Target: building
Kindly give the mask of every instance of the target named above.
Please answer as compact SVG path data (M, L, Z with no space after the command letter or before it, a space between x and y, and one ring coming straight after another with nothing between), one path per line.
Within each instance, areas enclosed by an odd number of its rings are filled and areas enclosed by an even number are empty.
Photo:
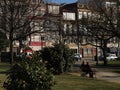
M86 28L82 26L84 26L84 23L82 21L83 17L86 18L91 17L92 11L93 10L89 9L89 5L88 5L87 1L84 2L80 3L78 2L70 4L63 5L63 15L64 31L64 40L66 44L68 44L69 47L75 51L75 53L79 53L82 54L83 58L85 58L94 57L95 55L95 47L94 47L91 45L83 45L86 44L86 39L87 39L85 35L82 33L85 32Z
M62 41L72 49L73 49L75 53L81 53L84 58L93 57L96 55L96 47L91 45L89 45L85 44L88 42L88 37L86 37L85 33L87 33L87 29L85 25L86 22L84 21L87 19L94 18L97 14L98 16L96 2L99 6L100 3L99 0L78 0L78 2L74 3L66 4L58 5L60 4L51 3L41 2L39 6L36 10L34 9L33 9L36 4L37 6L37 0L30 0L32 1L29 8L34 10L28 15L26 16L30 19L29 20L33 19L32 20L30 23L29 28L30 32L35 32L37 33L32 33L24 40L22 40L22 44L24 44L32 48L34 51L39 50L46 46L52 46L52 44L58 42ZM115 4L114 0L102 0L105 1L103 5L107 8L110 6L114 6ZM13 46L19 47L19 42L16 40L14 44L16 44ZM110 44L108 45L109 47L110 45ZM118 46L118 45L119 44L115 45ZM92 38L91 40L93 40ZM110 43L112 44L114 43Z

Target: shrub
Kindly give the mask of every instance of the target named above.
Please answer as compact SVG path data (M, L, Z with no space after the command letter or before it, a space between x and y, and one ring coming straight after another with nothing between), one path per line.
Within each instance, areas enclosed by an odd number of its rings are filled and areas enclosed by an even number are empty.
M73 62L73 54L71 50L66 46L63 44L55 44L54 47L45 47L41 52L41 56L44 61L47 62L46 67L50 70L52 70L54 74L60 74L64 72L69 71L71 66L72 66Z
M23 60L20 62L13 65L9 71L7 80L4 84L4 88L7 90L51 90L51 86L54 85L53 75L46 69L45 65L40 58L34 55L32 58L33 59L28 59L28 58L24 60Z

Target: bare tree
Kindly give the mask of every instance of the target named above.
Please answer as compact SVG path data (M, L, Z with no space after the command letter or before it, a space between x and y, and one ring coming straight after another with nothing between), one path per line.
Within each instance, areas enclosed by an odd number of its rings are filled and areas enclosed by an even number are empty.
M87 22L88 20L87 24L86 22L87 33L85 33L87 37L92 39L91 41L97 42L98 43L96 46L96 43L91 42L93 43L88 42L88 43L93 45L97 47L100 47L102 49L104 58L104 65L108 64L107 63L106 57L107 49L107 45L109 42L111 38L115 37L119 37L120 33L119 28L118 22L119 24L119 19L120 17L118 16L120 12L119 11L120 7L119 9L119 0L113 1L115 0L93 0L92 7L93 5L93 9L91 6L91 8L93 12L92 17L88 18Z
M111 29L111 30L108 31L112 33L119 38L120 33L119 29L120 29L119 23L120 25L120 0L93 0L94 4L93 6L95 11L96 10L98 13L98 14L104 16L105 19Z
M106 21L102 21L101 23L101 19L103 18L99 19L101 18L97 19L97 22L96 20L92 21L89 21L89 25L87 25L87 35L86 36L88 37L87 42L87 44L90 44L96 47L98 47L102 50L104 58L104 65L108 64L107 63L106 56L107 51L108 53L108 46L107 46L111 38L112 39L114 37L116 37L110 32L109 31L110 28L106 26L108 25L104 22Z
M40 15L40 10L41 6L40 8L41 3L43 3L43 1L41 0L37 0L37 2L31 2L31 0L1 0L0 3L0 20L1 24L0 26L0 30L6 33L10 42L10 48L11 58L11 62L13 62L13 43L16 39L17 40L21 42L28 36L34 33L39 32L43 29L37 30L32 30L32 28L36 27L33 25L31 25L31 22Z

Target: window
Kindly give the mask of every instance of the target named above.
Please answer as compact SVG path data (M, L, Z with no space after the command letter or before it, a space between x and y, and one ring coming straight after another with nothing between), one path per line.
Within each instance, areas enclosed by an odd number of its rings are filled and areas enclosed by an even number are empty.
M42 35L41 40L45 40L45 39Z
M59 14L59 6L57 6L49 5L48 8L48 12L51 13L55 14Z
M63 15L64 20L75 20L75 13L72 13L64 12Z
M35 42L39 42L41 40L40 36L39 36L33 35L35 36L31 36L31 41Z
M81 12L79 12L79 19L82 19L83 13Z
M31 36L31 41L35 41L35 36Z
M88 50L86 49L88 48L84 48L83 51L84 55L87 55Z
M35 3L36 1L37 0L33 0L31 1Z
M106 2L106 7L115 7L117 5L116 2Z
M92 49L90 47L88 50L88 54L91 55L92 55Z

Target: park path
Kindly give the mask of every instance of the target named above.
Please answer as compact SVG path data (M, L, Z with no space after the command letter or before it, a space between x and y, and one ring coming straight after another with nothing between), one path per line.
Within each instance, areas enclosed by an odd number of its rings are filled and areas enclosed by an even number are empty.
M120 74L111 72L97 71L96 73L96 77L95 78L100 80L104 80L110 82L119 83L120 85ZM74 72L70 73L70 74L78 76L80 76L80 73L78 72Z
M96 74L96 78L98 79L105 80L111 82L120 83L120 74L111 72L106 72L108 71L104 72L106 71L98 71Z
M99 80L105 80L105 81L109 81L109 82L115 82L115 83L119 83L120 84L120 74L113 72L109 70L106 70L106 69L100 69L100 68L96 68L96 70L97 72L96 72L96 79L99 79ZM80 66L80 62L77 62L75 67L74 67L74 70L77 70L75 72L69 73L73 75L77 75L77 76L80 76L79 67ZM77 72L76 72L77 71Z

